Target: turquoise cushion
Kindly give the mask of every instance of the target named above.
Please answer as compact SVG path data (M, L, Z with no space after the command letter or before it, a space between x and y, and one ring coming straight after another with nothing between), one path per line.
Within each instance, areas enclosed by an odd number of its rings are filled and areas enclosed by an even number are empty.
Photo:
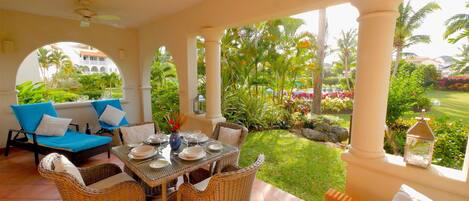
M27 104L19 105L11 105L11 107L16 117L16 118L22 129L29 132L35 132L35 131L39 124L42 119L43 115L46 114L51 116L56 117L58 116L56 111L54 107L51 102L46 102L44 103Z
M112 137L103 136L89 135L69 130L65 134L64 136L43 136L37 135L37 140L38 144L44 146L57 149L61 149L73 152L77 152L85 150L107 144L112 141ZM32 143L32 135L27 135Z
M122 111L123 111L122 105L118 99L110 99L108 100L100 100L91 102L91 103L97 113L98 119L104 111L107 105L110 105ZM113 130L122 126L128 125L128 122L126 118L124 117L121 121L119 125L120 126L114 126L104 123L106 122L99 121L100 126L105 129L109 130Z

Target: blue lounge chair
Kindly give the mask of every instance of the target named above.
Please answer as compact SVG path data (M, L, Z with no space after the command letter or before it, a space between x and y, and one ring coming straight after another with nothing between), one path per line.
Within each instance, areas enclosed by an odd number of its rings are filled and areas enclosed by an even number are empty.
M21 128L21 130L9 129L7 143L4 154L8 157L10 145L12 146L28 150L34 152L36 166L39 162L39 154L45 155L54 152L62 153L75 162L80 162L90 157L108 151L108 157L110 157L110 142L113 140L109 137L90 135L79 132L79 126L76 124L69 124L75 127L75 131L68 129L64 136L48 136L38 135L35 131L41 121L44 114L56 117L58 116L56 111L51 102L44 103L17 105L12 105L11 107Z
M99 118L102 114L107 106L108 105L110 105L120 110L123 110L122 106L119 100L117 99L111 99L107 100L100 100L91 102L91 103L95 110L98 117ZM122 126L126 126L130 124L128 122L126 118L125 116L121 121L119 125L117 126L110 125L102 121L97 120L101 128L95 133L100 134L107 133L113 135L114 130L118 129Z

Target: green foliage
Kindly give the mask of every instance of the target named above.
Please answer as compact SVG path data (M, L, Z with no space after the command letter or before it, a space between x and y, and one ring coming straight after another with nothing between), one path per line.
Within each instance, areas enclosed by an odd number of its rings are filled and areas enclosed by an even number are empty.
M452 168L461 169L463 165L466 151L467 138L468 130L463 125L462 121L449 121L447 117L442 117L444 118L439 118L431 125L435 134L437 138L434 149L433 165L434 164Z
M19 92L18 95L18 104L25 104L38 103L42 102L51 101L57 103L76 101L80 97L76 94L61 90L56 89L52 90L50 89L46 90L44 83L40 82L36 83L32 83L32 81L28 81L21 84L16 87Z
M151 81L150 81L152 88L151 96L152 104L153 117L153 121L157 123L161 131L170 133L170 128L165 118L168 114L175 113L179 113L179 88L178 83L176 79L176 70L174 62L171 56L165 47L161 47L155 53L153 61L151 68Z
M465 13L460 13L462 14L456 14L447 20L446 23L447 29L444 34L444 38L449 40L448 41L451 43L456 43L462 39L466 38L465 39L469 42L469 14ZM466 4L466 8L468 8L469 10L469 0Z
M169 132L169 126L165 119L165 115L179 111L179 91L177 83L171 82L166 82L165 84L157 88L152 88L152 101L153 121L157 123L163 132Z
M425 95L425 89L423 86L424 81L422 73L420 71L416 71L409 73L406 71L401 71L396 77L392 77L388 96L388 103L386 123L390 125L394 124L401 116L415 108L429 107L428 103L431 103ZM418 105L423 104L425 105Z
M225 95L224 100L222 104L222 109L224 116L227 120L227 121L240 123L248 128L259 129L263 128L268 124L264 120L266 115L267 107L266 101L260 100L256 97L252 96L247 90L239 89L237 90L229 90L225 91Z
M18 103L21 104L27 104L34 103L45 102L46 100L44 96L46 90L45 89L45 84L41 82L33 83L31 82L33 81L27 81L23 83L16 86L16 88L18 91Z

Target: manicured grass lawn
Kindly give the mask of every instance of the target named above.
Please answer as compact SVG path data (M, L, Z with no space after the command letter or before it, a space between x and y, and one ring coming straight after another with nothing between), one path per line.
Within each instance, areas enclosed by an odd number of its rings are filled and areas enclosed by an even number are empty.
M282 130L273 130L269 131L254 132L249 134L245 143L241 150L240 165L244 167L252 163L261 152L265 155L266 161L260 170L257 174L257 178L273 185L298 197L305 200L323 200L324 193L330 188L334 188L343 191L345 184L345 169L344 164L340 158L341 150L328 147L322 144L310 141L306 139L298 137L288 131Z
M348 129L350 124L350 120L351 114L325 114L322 116L324 116L333 120L336 120L340 126Z
M436 117L445 115L454 120L462 120L464 124L469 125L469 92L447 91L436 90L428 91L428 97L433 100L435 99L441 102L441 106L433 106L431 110L428 114Z

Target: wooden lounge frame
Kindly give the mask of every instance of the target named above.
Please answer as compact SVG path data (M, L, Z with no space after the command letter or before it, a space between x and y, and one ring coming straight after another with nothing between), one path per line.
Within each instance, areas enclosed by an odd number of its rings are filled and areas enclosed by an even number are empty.
M21 130L13 129L9 129L7 138L7 142L4 153L7 158L9 154L10 145L11 146L23 149L34 152L35 164L38 165L39 163L39 154L46 155L50 153L59 153L64 155L68 158L75 163L80 163L89 158L96 155L106 152L108 153L108 158L110 158L111 143L106 144L88 149L77 152L72 152L67 150L44 146L38 144L37 139L37 134L33 132L29 132L22 129ZM70 124L70 126L74 126L76 131L79 132L79 125L75 124ZM26 134L32 135L32 143L28 141Z

